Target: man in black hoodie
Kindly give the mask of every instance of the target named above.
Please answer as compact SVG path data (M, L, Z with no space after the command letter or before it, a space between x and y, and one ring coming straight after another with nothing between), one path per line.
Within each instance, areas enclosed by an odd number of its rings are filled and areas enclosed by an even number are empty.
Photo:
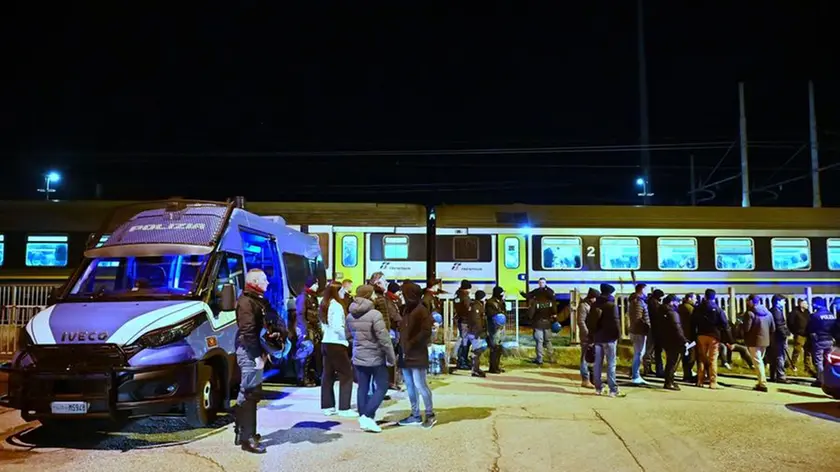
M773 306L770 311L773 316L776 330L772 338L772 342L770 348L772 355L770 361L770 381L775 383L788 384L790 383L786 376L785 366L787 355L787 343L790 332L785 317L785 309L786 297L777 294L773 296L772 301Z
M472 304L470 293L472 286L468 280L462 280L459 288L455 295L453 302L454 312L454 321L455 325L458 330L458 336L457 344L458 348L457 355L457 368L461 370L469 370L473 367L470 362L470 344L468 338L468 321Z
M665 350L667 360L664 373L665 381L664 388L677 391L681 389L676 384L674 379L678 362L684 354L688 342L684 334L681 321L678 312L679 298L675 295L671 294L666 297L660 309L664 316L660 320L659 332L661 347Z
M555 313L555 294L552 289L547 286L547 282L545 278L540 278L538 282L538 288L535 289L528 293L520 292L524 297L529 300L529 311L532 311L531 323L533 330L533 336L536 347L536 355L535 362L538 366L543 364L544 352L547 349L551 354L552 348L549 336L550 329Z
M421 288L412 282L404 282L402 286L402 292L405 299L405 304L400 331L401 357L397 360L402 371L411 407L411 415L398 423L402 426L422 426L428 429L436 425L436 418L433 410L432 393L426 380L426 373L429 366L429 352L428 347L430 343L433 319L431 314L422 302L423 292ZM424 421L420 416L418 399L422 397L425 408L426 416Z
M718 389L717 372L719 348L721 342L731 345L733 341L726 315L717 304L715 290L707 289L705 293L705 298L700 305L695 308L692 314L693 331L697 334L697 347L698 365L697 386L702 387L705 381L705 374L708 373L711 389Z
M606 358L607 364L607 378L609 389L609 396L614 398L620 396L616 381L616 354L617 342L620 336L620 328L621 320L614 296L615 288L608 284L601 284L600 288L601 294L593 305L587 318L587 324L595 344L595 352L594 379L596 394L601 395L603 391L603 382L602 375L603 363Z
M651 323L651 334L648 339L645 356L645 375L654 375L659 378L664 378L662 356L663 350L662 346L661 333L662 320L666 314L662 307L662 301L665 296L664 292L659 289L654 289L647 301L649 314ZM655 366L655 372L652 370Z
M497 323L497 315L506 315L506 307L504 297L505 293L503 287L497 286L493 290L493 296L485 303L485 312L487 324L488 338L488 343L490 350L490 365L489 372L492 374L499 374L505 371L500 364L502 353L502 348L501 344L504 326Z

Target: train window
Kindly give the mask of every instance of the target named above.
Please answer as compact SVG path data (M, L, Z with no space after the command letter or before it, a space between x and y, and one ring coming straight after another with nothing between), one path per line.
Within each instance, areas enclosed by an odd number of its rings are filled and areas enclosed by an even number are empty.
M5 244L4 239L4 235L0 234L0 266L2 266L4 261L4 246Z
M600 239L601 261L601 268L604 270L637 270L640 266L640 243L639 238L633 237L603 237Z
M479 261L479 239L475 236L455 236L453 239L453 257L455 261L463 262L474 261Z
M408 259L409 247L409 240L408 236L401 236L387 236L383 237L384 256L385 260L404 260Z
M737 271L742 270L754 270L755 265L754 242L752 238L715 238L716 269Z
M517 269L520 265L520 242L519 238L513 237L508 237L504 239L504 254L505 268L510 269Z
M827 241L827 248L828 264L829 270L840 270L840 238L829 238Z
M806 238L773 238L771 241L771 247L773 270L786 271L793 271L810 270L811 266L810 251L810 241Z
M315 237L317 242L318 242L321 254L325 255L330 254L330 233L308 233L312 236Z
M546 270L578 270L582 268L582 240L578 237L543 237L541 241L542 245L542 268Z
M342 266L349 268L356 267L358 263L358 238L354 235L346 235L342 237L341 248Z
M26 266L35 267L63 267L67 266L68 260L68 236L28 236L26 247Z
M698 251L698 246L696 238L661 237L657 239L658 251L658 265L660 270L688 271L697 269Z

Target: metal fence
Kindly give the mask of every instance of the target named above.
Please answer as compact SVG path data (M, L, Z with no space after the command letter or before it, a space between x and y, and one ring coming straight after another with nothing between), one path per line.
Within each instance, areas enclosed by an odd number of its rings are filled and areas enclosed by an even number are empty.
M520 308L518 300L514 298L509 298L505 300L506 310L506 321L503 340L504 343L511 343L516 346L520 346ZM442 315L443 319L444 341L446 345L458 337L457 327L454 322L454 302L451 300L442 300L444 311Z
M17 284L15 285L0 285L0 356L8 356L13 354L18 345L22 330L34 315L45 308L51 291L58 284Z

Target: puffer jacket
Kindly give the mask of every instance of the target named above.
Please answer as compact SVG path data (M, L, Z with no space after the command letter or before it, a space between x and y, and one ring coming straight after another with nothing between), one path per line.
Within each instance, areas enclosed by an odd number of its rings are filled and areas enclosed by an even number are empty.
M382 313L375 309L373 301L365 298L355 298L350 305L350 313L346 319L346 335L348 340L352 340L353 352L352 364L357 366L368 367L373 367L385 365L394 365L396 361L394 349Z
M591 309L591 305L585 300L581 300L578 306L577 311L577 325L579 332L579 338L581 342L588 342L590 334L587 325L587 317Z
M383 295L376 294L373 302L375 310L382 314L385 325L387 330L391 330L391 321L388 315L388 307L386 299Z
M771 343L771 338L777 329L773 315L762 305L756 305L752 310L748 311L744 319L744 324L743 328L745 344L749 347L768 347Z
M630 317L630 326L629 330L630 334L641 335L648 335L650 332L650 317L647 304L645 298L635 294L630 297L630 305L629 309Z

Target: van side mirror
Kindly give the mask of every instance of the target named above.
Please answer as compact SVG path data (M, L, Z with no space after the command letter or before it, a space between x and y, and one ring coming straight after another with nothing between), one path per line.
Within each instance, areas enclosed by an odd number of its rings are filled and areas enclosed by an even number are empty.
M47 306L51 306L55 304L57 301L61 291L61 287L55 287L50 290L47 300Z
M226 284L222 286L220 297L220 307L221 311L234 311L236 308L236 292L234 284Z

